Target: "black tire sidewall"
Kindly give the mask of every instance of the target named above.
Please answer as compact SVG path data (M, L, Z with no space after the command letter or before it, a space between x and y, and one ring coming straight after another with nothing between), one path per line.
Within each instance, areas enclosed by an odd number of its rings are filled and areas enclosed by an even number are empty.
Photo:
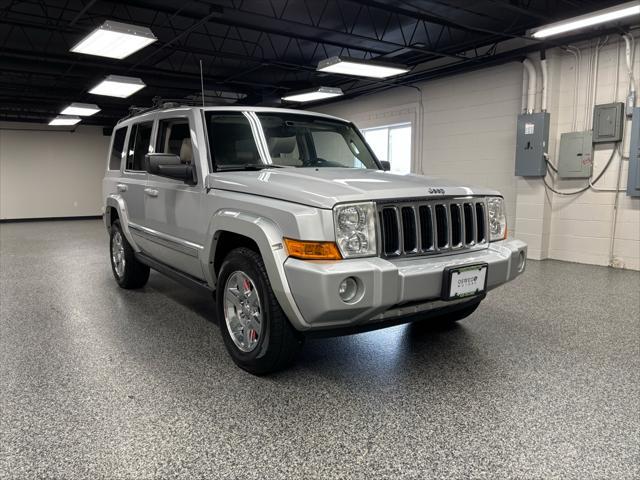
M263 278L263 274L253 261L240 254L239 250L233 250L223 262L217 282L218 287L216 295L216 311L222 336L228 350L235 359L243 364L259 360L266 355L268 349L272 326L272 315L267 297L267 279ZM232 338L226 323L224 311L224 298L226 283L230 275L237 271L241 271L251 278L257 289L260 301L263 325L263 331L256 348L250 352L244 352L237 347Z
M128 243L121 228L119 220L115 220L111 226L110 235L109 245L110 261L113 275L117 283L121 286L125 283L125 281L127 274L127 270L130 266L128 253L127 251ZM116 271L115 266L113 260L113 238L116 233L120 233L122 239L124 251L125 259L125 269L122 277L119 277Z
M129 243L123 231L119 220L115 220L111 227L109 239L109 249L112 272L116 281L121 288L128 289L135 289L143 287L147 283L150 271L149 267L139 262L136 257L133 249ZM116 272L112 257L113 238L116 233L120 233L123 245L125 261L125 268L122 277L119 277Z

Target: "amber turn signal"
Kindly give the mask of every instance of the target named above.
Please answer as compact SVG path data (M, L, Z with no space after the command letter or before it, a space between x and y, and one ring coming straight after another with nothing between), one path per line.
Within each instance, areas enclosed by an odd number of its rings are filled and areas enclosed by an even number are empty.
M330 242L305 241L284 238L284 243L287 249L289 256L300 259L307 260L340 260L342 257L335 243Z

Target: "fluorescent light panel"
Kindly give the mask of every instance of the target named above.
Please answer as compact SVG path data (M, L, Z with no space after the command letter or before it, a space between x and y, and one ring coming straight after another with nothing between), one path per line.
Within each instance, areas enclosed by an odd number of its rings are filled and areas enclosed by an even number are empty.
M122 59L158 40L149 28L122 23L108 20L75 45L71 50L73 52L106 57L118 59Z
M591 26L613 21L640 14L640 1L636 1L626 3L613 7L597 11L570 19L544 26L532 31L531 35L536 38L544 38L572 31Z
M74 125L80 122L82 118L75 116L65 116L59 115L49 122L49 125L54 126L65 126Z
M90 116L100 111L100 109L97 105L93 104L77 103L72 103L61 112L62 115L67 115Z
M319 100L343 95L341 88L325 87L319 87L312 89L298 92L282 97L281 100L296 102L307 102Z
M397 65L375 61L370 61L337 56L328 58L319 62L317 67L317 71L375 78L385 78L409 72L408 68L402 65Z
M99 84L89 91L91 94L126 98L145 87L146 86L140 78L114 75L109 75Z

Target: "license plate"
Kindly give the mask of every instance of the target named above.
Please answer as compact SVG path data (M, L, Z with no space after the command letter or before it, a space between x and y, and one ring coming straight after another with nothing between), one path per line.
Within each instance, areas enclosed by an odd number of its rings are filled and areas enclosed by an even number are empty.
M485 263L478 265L473 265L457 267L451 267L445 270L445 282L443 290L443 297L450 299L462 298L479 294L485 291L486 285L488 267Z

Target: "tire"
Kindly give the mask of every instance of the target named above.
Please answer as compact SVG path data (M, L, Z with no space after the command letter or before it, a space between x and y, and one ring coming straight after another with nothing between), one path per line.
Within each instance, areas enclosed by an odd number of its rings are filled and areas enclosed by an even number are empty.
M217 281L216 308L218 321L224 343L234 362L241 368L255 375L263 375L283 369L291 363L303 344L303 336L293 328L280 306L272 290L261 255L250 249L245 247L232 250L223 261Z
M143 287L147 283L151 269L137 260L133 250L122 231L121 225L119 220L115 220L111 226L110 235L110 255L112 271L116 281L121 288L128 289L135 289ZM119 260L123 260L125 264L121 264Z

